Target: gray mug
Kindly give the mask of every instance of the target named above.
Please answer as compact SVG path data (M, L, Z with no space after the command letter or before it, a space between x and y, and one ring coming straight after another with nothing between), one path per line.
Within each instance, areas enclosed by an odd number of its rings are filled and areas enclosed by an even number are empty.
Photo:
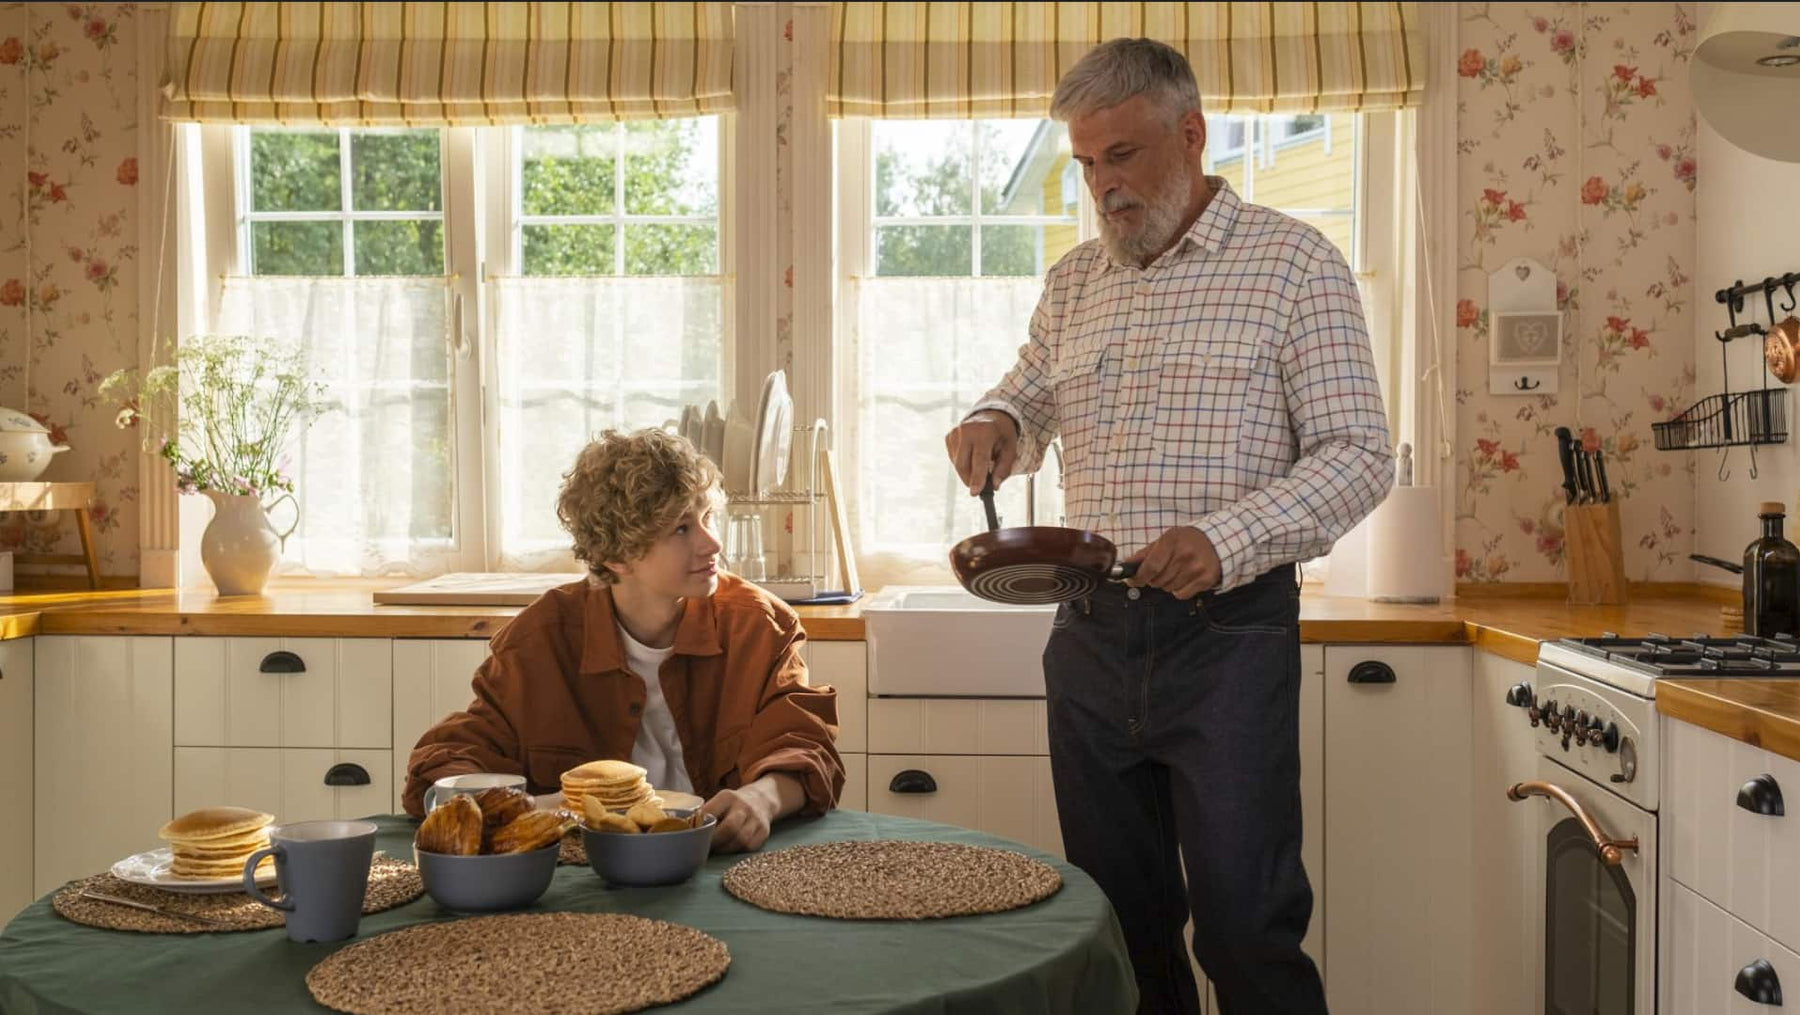
M243 878L246 894L259 903L285 912L288 937L296 942L330 942L354 936L362 915L377 828L372 822L321 820L295 823L274 829L270 834L271 846L253 853L246 861ZM273 854L280 897L272 899L263 894L254 881L258 862Z

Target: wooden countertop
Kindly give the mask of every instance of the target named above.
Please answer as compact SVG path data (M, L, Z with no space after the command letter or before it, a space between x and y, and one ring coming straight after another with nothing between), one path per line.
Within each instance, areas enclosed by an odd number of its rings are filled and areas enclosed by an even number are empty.
M265 596L221 597L202 591L130 590L0 596L0 639L40 634L452 638L488 638L518 611L518 607L418 606L375 605L370 598L374 590L398 586L400 581L291 579L276 583ZM1555 587L1507 588L1463 596L1444 604L1427 606L1395 605L1306 593L1302 601L1302 641L1318 643L1469 644L1520 662L1535 663L1538 641L1607 632L1687 634L1720 632L1717 592L1697 585L1648 586L1629 606L1574 606L1549 596ZM809 636L819 641L864 639L860 605L799 608Z
M1673 679L1658 681L1656 705L1660 713L1795 760L1800 760L1800 680L1777 678L1734 678L1730 679Z

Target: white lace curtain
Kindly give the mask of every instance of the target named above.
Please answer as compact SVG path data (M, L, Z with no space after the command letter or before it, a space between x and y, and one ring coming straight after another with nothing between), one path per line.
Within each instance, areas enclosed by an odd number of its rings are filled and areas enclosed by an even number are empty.
M725 280L711 276L652 277L512 277L494 281L498 393L497 476L498 566L505 570L572 570L568 537L556 519L555 502L562 480L585 443L605 430L659 426L680 416L682 406L720 399L727 326Z
M333 406L306 431L291 453L289 467L300 511L298 528L285 547L284 570L325 574L424 575L444 571L456 549L455 460L446 279L399 277L341 278L255 276L226 279L218 323L224 333L253 335L304 346ZM271 516L278 529L286 526L285 505Z
M847 370L840 371L855 411L844 413L843 474L856 482L851 523L865 570L877 575L901 574L914 567L945 568L949 546L986 526L979 503L953 475L944 449L944 434L1014 365L1043 286L1040 278L884 278L861 279L846 287L853 330ZM1062 505L1053 456L1037 482L1038 519L1054 525ZM1025 524L1025 481L1016 480L1005 485L996 503L1009 524Z

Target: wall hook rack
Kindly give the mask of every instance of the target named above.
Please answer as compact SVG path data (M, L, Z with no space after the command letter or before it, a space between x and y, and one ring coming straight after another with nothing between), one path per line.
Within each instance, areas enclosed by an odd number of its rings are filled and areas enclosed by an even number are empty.
M1533 380L1527 376L1522 376L1513 382L1513 387L1520 391L1530 391L1541 387L1542 382Z

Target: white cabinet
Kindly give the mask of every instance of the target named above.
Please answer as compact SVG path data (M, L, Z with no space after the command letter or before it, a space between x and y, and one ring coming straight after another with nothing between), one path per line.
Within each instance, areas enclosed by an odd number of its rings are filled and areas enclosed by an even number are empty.
M867 745L868 707L866 642L858 641L808 641L801 652L808 666L808 681L811 686L831 686L836 689L839 727L836 745L844 753L866 753L869 749Z
M1668 895L1662 947L1662 963L1666 988L1658 1010L1681 1015L1749 1015L1777 1010L1783 1002L1774 1001L1769 989L1775 988L1784 1001L1791 1001L1800 989L1800 956L1704 898L1683 884L1672 884Z
M1466 875L1471 881L1473 912L1479 916L1471 922L1471 1010L1482 1015L1515 1015L1537 1004L1543 957L1542 926L1537 916L1543 889L1543 842L1538 835L1538 822L1528 806L1508 801L1504 791L1513 784L1537 778L1538 757L1533 733L1523 710L1505 703L1506 689L1534 679L1535 667L1485 652L1473 652L1471 755L1473 765L1471 805L1472 857Z
M867 701L869 720L869 751L874 754L1048 755L1046 706L1044 699L878 698Z
M177 638L175 649L175 743L186 747L291 747L385 749L391 747L392 642L387 639L247 638Z
M1331 646L1325 650L1325 756L1329 782L1325 802L1326 989L1331 1010L1339 1015L1384 1015L1395 1012L1462 1012L1470 1010L1471 839L1470 650L1465 647Z
M1062 850L1048 756L903 755L874 754L868 758L868 811L911 817L978 830L1061 856Z
M838 809L857 811L868 811L868 755L863 753L849 753L839 752L846 772L845 783L837 803Z
M43 894L74 878L104 871L117 859L158 845L157 830L172 817L172 752L173 650L170 637L39 636L35 641L35 776L34 893Z
M1800 949L1800 763L1673 718L1665 722L1665 785L1666 869L1672 878L1785 946ZM1784 814L1764 813L1778 809Z
M391 806L394 813L400 813L409 756L423 734L449 713L467 709L473 700L472 680L488 654L489 642L479 639L412 640L403 639L392 642L393 680Z
M287 748L210 748L176 747L174 755L174 812L179 814L210 806L239 806L274 814L279 822L357 818L389 813L394 800L390 751Z
M32 871L33 863L33 639L0 640L0 798L8 808L8 820L0 824L0 927L33 899Z

